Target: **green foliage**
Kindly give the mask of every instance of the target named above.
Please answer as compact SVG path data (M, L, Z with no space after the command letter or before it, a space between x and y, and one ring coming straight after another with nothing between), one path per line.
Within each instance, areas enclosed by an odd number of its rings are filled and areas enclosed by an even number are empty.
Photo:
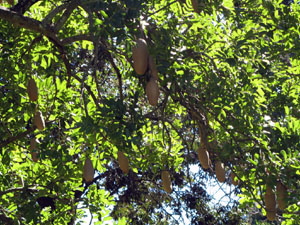
M176 224L188 222L192 224L267 224L264 197L267 183L274 191L278 180L288 188L287 207L284 211L277 209L276 224L295 224L299 221L300 171L300 123L299 36L300 4L282 0L272 1L198 0L199 14L195 12L190 0L137 1L131 0L32 1L19 0L10 9L5 1L0 9L0 174L0 222L4 224L73 224L82 222L86 208L101 225L110 220L120 224ZM144 88L152 75L149 67L144 75L137 75L133 69L132 47L137 38L145 38L149 53L154 58L157 65L160 91L159 102L156 107L149 106ZM231 192L241 197L238 203L231 198L227 205L214 204L208 190L214 177L214 163L220 159L226 167L226 184L230 185L230 170L235 172L239 180L239 186ZM196 152L200 145L208 150L212 164L210 169L194 173L191 168L199 165ZM83 165L87 156L91 159L96 172L94 182L86 183L82 177ZM163 192L160 174L162 170L169 170L174 191L170 194ZM35 80L38 87L39 97L37 102L30 102L27 92L27 82L31 77ZM122 151L128 157L131 171L125 176L118 166L117 151ZM33 117L37 110L42 111L47 127L39 132L34 124ZM34 137L40 141L35 148L30 147L30 142ZM32 153L38 153L38 162L33 161Z

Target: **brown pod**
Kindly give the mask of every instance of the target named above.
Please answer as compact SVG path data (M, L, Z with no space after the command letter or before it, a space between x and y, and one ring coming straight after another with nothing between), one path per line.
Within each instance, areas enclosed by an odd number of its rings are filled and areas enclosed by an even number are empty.
M210 162L209 158L209 154L205 147L204 146L200 146L198 149L198 158L202 167L205 169L208 169L210 164L209 162Z
M268 185L267 184L265 196L265 200L266 210L270 212L276 212L276 201L274 192L273 192L271 187Z
M117 154L118 156L118 162L120 167L123 172L123 173L127 174L129 171L129 162L127 158L124 154L124 153L120 151L119 150Z
M88 183L89 183L93 181L94 177L94 170L92 162L89 158L86 158L85 163L83 169L83 177L87 184Z
M266 195L273 195L274 194L272 189L271 186L267 185L266 186Z
M36 138L32 138L30 141L30 145L29 150L32 150L36 148L37 139Z
M136 41L136 45L132 48L133 56L132 54L133 60L133 66L137 74L143 75L146 71L148 66L148 55L147 44L145 40L140 38Z
M7 0L7 1L10 5L14 5L14 0Z
M224 181L225 183L225 170L224 165L221 161L217 161L215 165L215 170L216 176L219 182L223 183Z
M238 179L233 171L231 171L231 175L230 173L232 183L235 187L236 186L239 184L239 180Z
M31 79L28 81L27 90L29 97L29 99L32 101L37 101L38 97L38 90L37 85L34 79Z
M31 152L31 156L33 161L36 162L38 161L38 153L36 152Z
M153 78L151 77L149 81L146 86L146 94L150 105L155 106L158 104L159 94L159 87L157 81Z
M162 170L161 177L163 183L163 187L166 192L171 193L172 191L172 185L170 175L168 171L164 170L163 172Z
M198 0L191 0L192 6L194 10L196 13L200 13L198 2Z
M158 73L155 62L152 56L149 56L149 60L148 62L151 73L151 77L152 77L156 80L158 80Z
M36 152L31 151L35 149L36 149L36 145L40 143L39 142L38 139L34 138L33 137L30 141L30 146L29 148L31 155L33 161L36 162L38 161L38 153Z
M276 185L277 198L278 204L278 208L281 210L285 210L286 206L286 201L285 203L287 196L287 190L285 186L279 181L278 181Z
M43 130L45 128L45 124L42 113L40 112L42 111L37 111L34 117L34 123L39 130Z
M276 213L277 212L273 211L266 210L266 215L268 220L270 221L274 221L276 218Z

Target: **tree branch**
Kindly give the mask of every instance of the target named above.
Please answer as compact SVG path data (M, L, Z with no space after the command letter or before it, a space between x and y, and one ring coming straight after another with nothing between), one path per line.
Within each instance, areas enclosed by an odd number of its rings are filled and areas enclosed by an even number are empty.
M76 1L70 1L68 6L67 8L57 23L56 22L55 29L57 31L59 31L63 26L72 13L74 9L78 6L78 1L74 0Z
M64 38L66 39L61 40L61 44L64 46L70 44L74 43L73 42L85 40L93 42L93 38L90 35L86 34L82 34L78 35L75 35L70 37Z
M22 133L17 135L18 136L14 136L10 138L8 138L8 139L1 142L0 143L0 148L2 148L6 146L12 142L13 142L24 137L32 132L36 129L36 126L35 125L33 126L25 131L25 132Z
M66 4L63 4L57 7L53 10L43 19L42 23L45 24L50 24L51 21L55 16L66 8L68 7L69 3L64 3Z
M60 43L60 41L55 34L53 26L47 25L37 20L22 15L12 11L4 7L0 6L0 19L6 20L7 21L16 26L40 33L52 39L58 43Z
M154 15L162 10L164 10L164 9L169 7L171 5L177 2L177 0L176 0L172 2L171 2L157 10L157 11L154 12L149 14L150 15L146 15L149 17L153 15Z
M93 99L95 104L98 110L99 108L100 110L100 106L96 97L91 89L89 85L85 84L81 78L74 74L72 74L73 77L81 83L83 82L84 86Z
M31 51L31 50L35 44L41 41L43 37L44 36L40 35L38 36L32 40L31 44L29 45L28 49L25 49L27 50L23 53L22 54L20 58L22 59L24 56L24 55L28 53L28 55Z
M0 197L6 194L13 192L17 192L25 190L35 191L39 191L36 189L29 189L29 187L36 187L33 185L31 186L22 187L12 188L8 189L5 191L0 192Z
M1 214L1 210L0 213L0 221L2 222L1 225L3 222L3 225L13 224L14 223L13 219L12 219L4 214Z
M71 66L68 59L67 54L66 54L64 49L62 45L60 44L62 43L58 43L54 40L50 39L51 42L52 40L52 42L57 48L65 65L67 72L68 78L67 83L67 87L71 86L70 85L72 73Z
M24 14L29 8L37 2L41 0L19 0L17 4L12 7L11 10L16 12L20 14Z

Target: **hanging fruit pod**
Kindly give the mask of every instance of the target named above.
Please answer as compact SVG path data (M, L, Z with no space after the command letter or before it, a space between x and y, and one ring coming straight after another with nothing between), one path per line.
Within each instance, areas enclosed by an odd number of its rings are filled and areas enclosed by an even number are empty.
M32 138L30 141L30 145L29 149L30 151L35 149L36 148L37 140L36 138Z
M124 154L124 153L120 151L119 150L117 154L118 156L118 162L120 167L124 174L127 174L129 171L129 163L128 159Z
M145 40L140 38L136 41L136 45L132 48L133 55L132 53L133 61L133 66L136 73L142 75L146 72L148 65L148 55L147 44Z
M36 152L31 152L31 156L33 161L36 162L38 162L39 157L38 159L38 153Z
M287 191L287 189L279 180L276 185L277 198L278 204L278 208L281 210L285 210L286 208Z
M225 182L225 170L224 165L221 161L217 161L215 165L215 173L218 180L218 181L222 183Z
M173 192L172 191L172 185L170 175L168 171L164 170L163 172L162 170L161 177L162 181L164 190L169 193Z
M192 6L194 10L196 13L200 13L199 7L198 0L191 0Z
M204 146L205 145L200 145L200 147L198 149L198 158L202 167L205 169L208 169L209 167L210 161L209 157L209 153L208 152Z
M30 140L30 145L29 149L31 156L32 160L35 162L37 162L39 158L38 156L39 156L38 152L36 152L37 146L37 144L39 144L38 138L37 140L35 137Z
M88 183L89 183L93 181L94 177L94 170L92 162L89 158L86 158L85 163L83 169L83 177L87 184Z
M268 184L266 188L265 199L266 211L267 215L267 219L270 221L274 221L276 217L276 202L275 195L272 189Z
M33 101L37 101L38 99L38 90L37 85L34 79L30 79L28 82L27 87L27 92L30 100Z
M150 105L155 106L158 104L159 94L159 87L157 81L158 80L155 80L152 76L146 86L146 94Z
M7 1L12 7L14 4L14 0L7 0Z
M43 130L45 127L45 122L42 114L41 111L37 111L34 117L34 123L35 125L39 130Z
M148 63L151 75L151 77L155 79L156 80L158 80L158 73L154 59L152 56L149 56L149 60Z
M240 183L239 182L238 178L237 178L235 173L234 173L232 170L230 175L231 177L231 181L234 186L236 186Z

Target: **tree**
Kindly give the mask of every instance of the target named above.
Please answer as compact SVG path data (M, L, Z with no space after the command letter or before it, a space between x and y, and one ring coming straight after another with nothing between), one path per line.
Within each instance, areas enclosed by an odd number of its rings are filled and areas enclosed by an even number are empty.
M1 135L0 146L0 221L4 224L73 224L84 215L82 208L86 208L101 221L113 219L119 223L146 224L178 224L186 213L190 224L240 224L246 220L258 223L268 223L267 219L275 223L296 224L299 219L300 170L299 137L300 129L299 96L299 35L300 7L297 2L283 1L190 0L158 1L127 0L117 1L82 0L64 1L19 0L3 2L0 8L0 64L1 70L0 85ZM238 185L232 193L239 194L242 200L231 202L226 206L210 204L212 197L207 193L208 181L215 177L215 171L221 170L225 166L225 184L231 185L230 173L236 174ZM201 152L206 154L208 166L193 174L191 167L198 165ZM161 182L161 173L168 170L172 186L171 191L167 181ZM92 169L84 165L89 158L92 163ZM120 151L124 154L118 162ZM92 172L93 176L90 181L88 174ZM126 170L128 159L130 170Z

